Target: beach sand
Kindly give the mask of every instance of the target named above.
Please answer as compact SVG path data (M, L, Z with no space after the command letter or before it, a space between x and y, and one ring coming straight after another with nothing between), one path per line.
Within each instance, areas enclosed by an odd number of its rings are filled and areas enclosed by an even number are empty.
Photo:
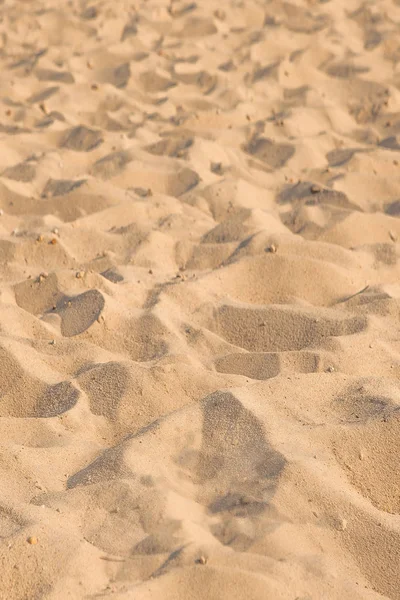
M0 596L1 600L127 599L136 600L400 600L400 219L400 0L240 0L111 0L2 0L0 7L1 88L0 111Z

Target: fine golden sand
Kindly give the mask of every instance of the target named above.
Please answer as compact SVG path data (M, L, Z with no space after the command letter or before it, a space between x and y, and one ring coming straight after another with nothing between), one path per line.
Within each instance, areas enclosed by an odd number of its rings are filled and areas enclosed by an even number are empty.
M0 4L0 444L0 600L118 599L125 600L400 600L400 0L132 0L2 0Z

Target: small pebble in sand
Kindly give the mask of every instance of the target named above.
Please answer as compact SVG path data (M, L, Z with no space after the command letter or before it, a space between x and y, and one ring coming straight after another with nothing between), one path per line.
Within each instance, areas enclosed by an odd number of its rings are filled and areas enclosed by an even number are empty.
M53 245L57 244L57 240L56 238L52 238L50 241L50 244Z
M3 216L4 214L4 213L3 209L0 209L0 216Z
M266 252L272 253L276 253L277 252L277 248L275 244L271 244L266 248Z
M200 556L197 560L196 562L199 564L204 565L207 563L207 558L204 556Z
M85 271L78 271L76 274L76 278L80 279L83 278L85 273L83 272Z
M226 18L226 14L224 10L220 9L216 9L214 12L214 16L218 19L220 20L224 20Z
M39 277L39 281L40 283L45 279L48 277L48 273L47 272L43 272L41 273L40 273Z
M39 542L38 541L37 537L33 536L29 536L27 539L27 542L31 545L35 545Z
M334 370L335 370L333 366L328 366L326 370L326 371L332 373L330 372L334 372Z
M44 237L41 233L37 238L37 242L43 242L44 238Z
M50 341L49 344L52 345L56 345L56 340L54 339Z
M321 190L320 186L319 186L315 184L313 185L312 185L310 189L311 191L311 193L316 194L320 192L321 192Z
M393 242L397 242L397 238L398 239L396 234L391 230L389 231L389 235L391 239Z
M58 228L54 228L52 231L53 234L58 235L59 235L59 230Z
M219 175L223 174L223 166L221 162L211 162L210 166L210 170L214 173Z

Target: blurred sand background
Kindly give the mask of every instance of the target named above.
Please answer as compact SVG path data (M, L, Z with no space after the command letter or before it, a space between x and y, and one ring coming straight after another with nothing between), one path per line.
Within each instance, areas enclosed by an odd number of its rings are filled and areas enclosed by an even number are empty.
M2 0L0 7L1 96L0 101L0 599L5 600L124 599L141 600L367 600L400 599L400 265L400 1L224 0L98 0Z

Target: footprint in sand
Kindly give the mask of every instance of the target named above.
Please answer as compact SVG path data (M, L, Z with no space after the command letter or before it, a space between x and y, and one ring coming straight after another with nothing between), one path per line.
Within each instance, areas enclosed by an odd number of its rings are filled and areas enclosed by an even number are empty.
M103 138L100 131L94 130L82 125L80 125L69 130L65 133L61 143L61 146L68 149L80 152L88 152L93 150L103 142Z
M74 297L64 296L57 304L55 312L61 317L61 334L65 337L70 337L78 335L86 331L100 316L105 305L105 301L103 295L97 290L90 290Z

